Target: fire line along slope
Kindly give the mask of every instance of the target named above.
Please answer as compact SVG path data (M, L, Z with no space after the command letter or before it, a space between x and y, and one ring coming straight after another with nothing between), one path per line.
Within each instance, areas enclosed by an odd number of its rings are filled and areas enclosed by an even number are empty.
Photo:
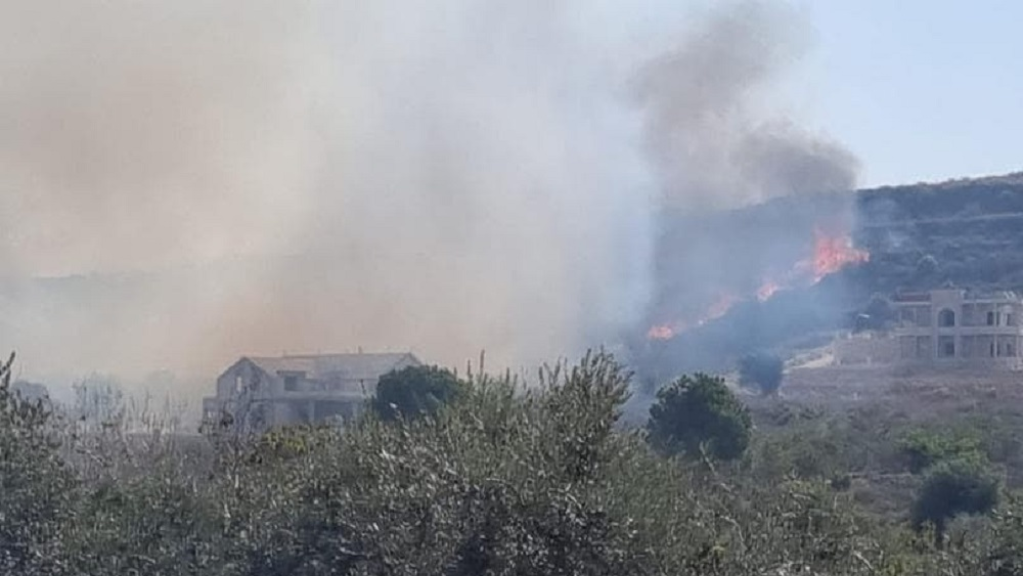
M730 369L739 355L757 349L781 349L812 345L816 335L847 327L875 294L889 295L902 290L927 290L947 285L980 290L1021 290L1022 230L1022 173L1001 176L879 188L847 193L781 198L746 208L697 216L665 215L656 251L656 288L649 315L631 343L633 362L642 376L660 378L687 371Z

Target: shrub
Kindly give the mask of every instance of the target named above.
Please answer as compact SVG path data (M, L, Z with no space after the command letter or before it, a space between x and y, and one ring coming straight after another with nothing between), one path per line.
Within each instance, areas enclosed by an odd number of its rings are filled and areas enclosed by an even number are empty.
M874 294L858 318L857 329L878 330L885 329L890 323L896 320L896 313L889 299L879 294Z
M77 519L66 530L64 538L64 552L75 572L92 576L113 576L123 574L147 574L155 576L210 573L215 566L224 526L221 522L223 499L214 500L187 480L185 474L167 466L157 466L142 476L120 479L116 482L104 482L83 494L76 511Z
M1022 524L1022 507L1021 494L1017 492L1010 495L993 516L992 527L992 549L985 555L985 559L988 563L988 573L994 576L1019 576L1024 573L1022 562L1024 558L1024 524Z
M1020 501L990 516L960 517L948 527L951 552L936 553L908 528L858 515L852 496L817 478L798 480L760 477L741 467L689 465L651 451L640 432L622 429L619 420L631 376L609 354L599 353L541 370L538 385L520 386L515 379L482 377L460 384L457 400L427 418L411 418L399 426L371 416L343 428L298 426L226 443L203 444L205 458L193 460L179 447L147 458L146 438L123 438L94 465L109 467L108 473L82 475L81 461L97 456L89 452L66 464L60 460L50 420L0 387L0 484L0 573L57 576L141 574L216 574L224 576L415 574L584 574L626 576L666 574L988 574L1008 576L1020 573ZM683 378L659 393L646 440L663 439L670 448L725 457L743 448L750 433L749 415L719 379L699 374ZM814 454L851 450L845 436L824 437L806 450L811 469L821 467ZM957 541L960 523L980 527ZM90 436L96 443L108 438L103 428ZM829 422L807 421L827 433ZM851 424L859 432L878 428ZM984 508L959 504L958 511ZM72 441L63 447L92 446Z
M940 547L943 541L948 520L961 513L976 514L990 511L998 502L998 481L985 471L978 461L969 459L958 459L941 462L929 469L912 508L912 518L915 528L920 529L929 523L933 526L936 543Z
M383 419L389 421L401 418L411 419L436 413L442 406L459 396L464 387L453 372L434 366L416 366L390 372L380 378L375 396L371 403L372 410Z
M12 391L10 380L14 354L5 362L0 362L0 574L49 574L55 569L54 556L59 547L63 523L69 514L75 482L72 474L59 455L59 444L51 425L51 413L42 401L29 401Z
M942 434L921 429L917 429L906 434L898 443L898 450L911 472L920 473L931 466L943 461L960 458L976 459L981 457L979 440L972 436L961 434Z
M769 354L760 353L744 356L739 363L740 384L744 386L759 389L762 394L767 396L775 393L781 385L783 377L783 361L777 356Z
M750 472L756 477L768 481L777 481L782 478L793 476L800 479L827 479L840 477L851 471L849 464L844 458L847 454L841 449L850 447L842 445L845 439L842 435L833 431L830 427L835 422L815 422L806 424L796 425L793 428L767 435L759 436L748 454Z
M682 452L694 457L704 451L715 458L727 460L736 458L743 453L749 444L752 424L748 410L726 386L723 379L699 373L692 376L683 376L671 384L659 390L655 404L650 409L650 416L647 426L648 438L652 445L664 453L672 454Z

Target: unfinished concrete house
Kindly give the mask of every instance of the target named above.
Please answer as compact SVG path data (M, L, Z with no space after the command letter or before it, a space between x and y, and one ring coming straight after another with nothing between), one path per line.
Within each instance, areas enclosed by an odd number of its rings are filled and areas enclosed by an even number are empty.
M1020 369L1022 340L1022 303L1020 295L1010 292L978 293L960 289L940 289L925 293L899 294L892 301L897 320L894 336L898 339L900 360L909 362L985 364Z
M210 421L222 421L227 417L233 425L255 430L286 425L332 422L340 423L357 416L367 400L374 395L379 378L390 371L422 364L412 353L356 353L316 355L286 355L279 357L243 357L233 364L217 379L216 396L203 399L204 418Z
M960 289L948 288L921 292L897 294L890 301L894 316L894 324L890 330L883 332L867 332L855 335L845 335L837 339L833 346L835 363L843 365L896 363L943 366L968 366L1020 370L1022 363L1022 296L1012 292L982 293Z

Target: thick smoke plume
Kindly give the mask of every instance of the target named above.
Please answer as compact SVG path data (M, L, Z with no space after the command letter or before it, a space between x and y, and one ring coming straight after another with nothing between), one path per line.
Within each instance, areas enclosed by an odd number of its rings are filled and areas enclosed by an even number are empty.
M721 303L766 297L765 291L798 262L812 255L817 231L842 238L852 227L851 195L829 194L827 202L803 202L804 195L843 192L855 188L859 163L849 151L829 138L802 127L786 114L772 109L779 83L811 45L811 30L801 12L782 4L744 2L720 4L688 21L679 42L643 65L632 88L642 110L645 146L661 188L652 298L647 324L658 334L660 327L688 325L721 315ZM743 211L708 216L709 209L731 210L786 196L752 221Z
M785 195L844 191L854 188L859 164L853 154L838 144L798 126L785 117L774 117L764 104L773 96L770 89L787 67L807 49L807 30L799 14L780 5L746 3L721 7L695 22L678 46L646 65L637 87L639 100L645 105L647 146L657 164L670 206L687 210L698 208L731 208Z
M17 348L28 371L82 373L93 370L136 372L160 368L210 375L239 355L367 349L413 350L428 360L456 365L483 347L497 363L526 364L617 338L641 320L650 292L658 181L676 206L728 206L779 194L846 187L853 182L850 155L783 120L766 120L751 104L751 89L767 85L785 59L788 16L763 7L728 7L665 46L636 45L639 22L623 13L659 7L639 5L627 10L587 3L445 1L440 3L221 1L62 2L34 0L5 3L0 23L0 175L4 205L0 215L0 346Z
M529 362L612 336L643 306L648 204L638 187L640 162L622 113L611 106L612 80L566 13L545 3L489 4L459 0L416 7L404 2L32 2L6 3L0 25L0 128L4 288L2 346L17 347L28 368L216 370L243 353L354 350L414 350L427 359L455 364L484 347L495 362ZM28 277L88 274L77 280L20 282Z

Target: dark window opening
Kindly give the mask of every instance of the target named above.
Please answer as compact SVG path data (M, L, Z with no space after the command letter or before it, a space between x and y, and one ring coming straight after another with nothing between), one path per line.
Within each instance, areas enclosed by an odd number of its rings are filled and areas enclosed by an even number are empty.
M284 380L284 387L285 391L293 392L298 390L298 378L295 376L286 376Z
M943 309L939 314L938 318L940 327L951 327L955 326L955 313L951 310L947 309Z
M933 353L933 343L930 337L918 337L916 344L917 348L916 353L917 358L931 358Z
M993 312L988 312L986 317L987 319L987 324L988 326L992 326L997 325L997 318L995 313Z
M940 338L938 345L939 356L945 358L955 357L955 343L952 337L947 337L945 338Z

